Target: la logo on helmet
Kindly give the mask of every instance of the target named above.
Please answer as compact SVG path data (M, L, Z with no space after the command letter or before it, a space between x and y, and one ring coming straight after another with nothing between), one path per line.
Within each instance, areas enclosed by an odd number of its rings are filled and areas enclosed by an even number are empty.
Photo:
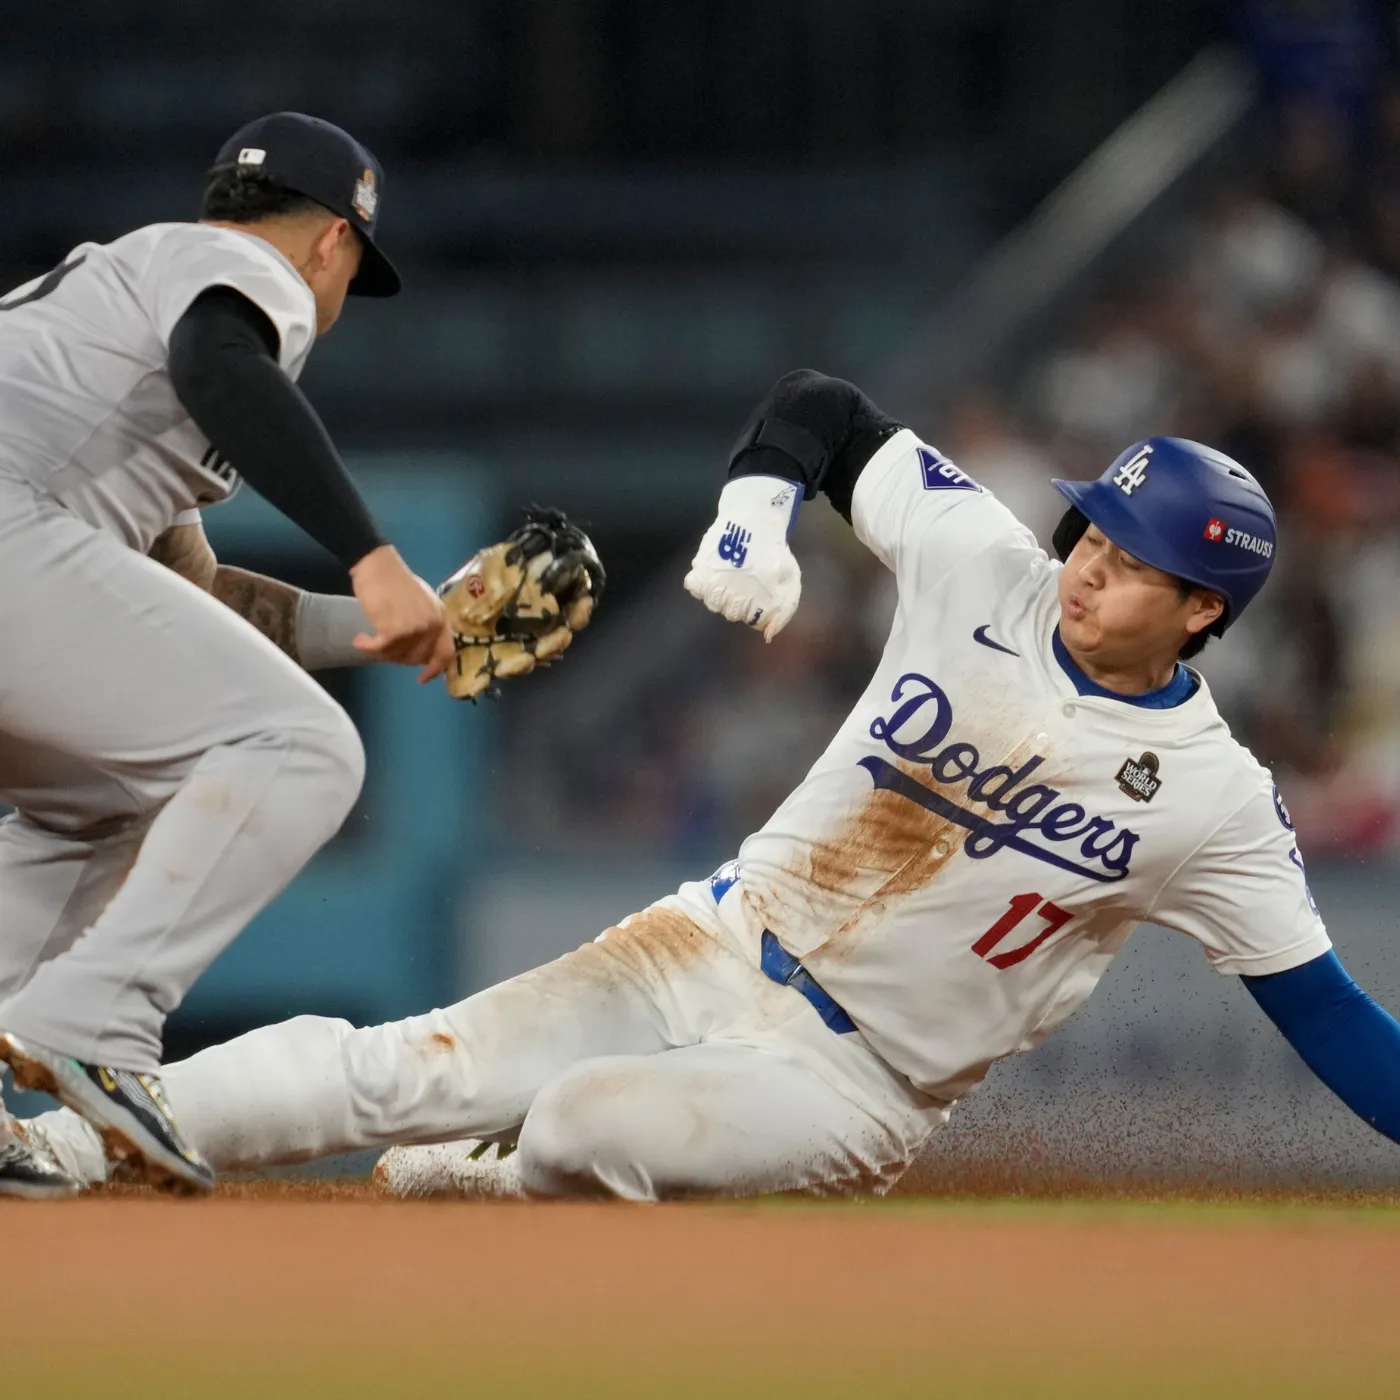
M1113 480L1113 484L1119 487L1126 496L1131 496L1135 489L1145 485L1150 456L1153 450L1150 445L1144 445L1132 458L1121 467Z

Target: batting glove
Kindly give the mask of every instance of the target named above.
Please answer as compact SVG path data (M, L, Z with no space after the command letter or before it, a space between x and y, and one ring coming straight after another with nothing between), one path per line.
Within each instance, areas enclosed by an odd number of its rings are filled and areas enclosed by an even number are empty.
M803 493L793 482L770 476L742 476L728 482L720 495L718 516L704 536L684 582L685 589L712 611L730 621L741 622L762 632L765 640L770 642L790 620L798 607L801 585L800 567L787 542Z

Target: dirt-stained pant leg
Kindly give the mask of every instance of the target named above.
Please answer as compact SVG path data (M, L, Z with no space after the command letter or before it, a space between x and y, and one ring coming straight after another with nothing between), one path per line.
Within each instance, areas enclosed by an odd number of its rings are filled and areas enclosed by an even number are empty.
M184 1131L217 1170L249 1170L394 1143L439 1142L467 1136L514 1137L540 1087L573 1064L599 1055L656 1053L671 1044L650 995L603 944L594 943L447 1008L363 1030L339 1020L308 1015L254 1031L165 1068L162 1080ZM66 1111L41 1118L65 1161L90 1178L103 1174L95 1137L82 1121Z
M60 817L39 816L40 824L74 837L109 820L150 820L137 856L116 893L67 946L41 965L0 1003L0 1027L90 1061L141 1071L157 1068L163 1021L208 964L338 827L357 795L363 772L363 751L347 717L316 684L252 628L206 594L55 506L0 481L0 729L0 752L58 753L89 767L105 781L66 794L67 769L0 771L0 797L33 818L51 804ZM7 968L25 962L31 935L17 925ZM0 890L0 941L8 946L6 890Z
M879 1061L857 1036L835 1036L799 994L774 983L670 902L662 902L562 958L445 1009L361 1031L342 1021L307 1016L250 1033L164 1070L169 1097L191 1139L218 1170L252 1169L369 1147L478 1138L519 1139L529 1186L541 1194L613 1194L631 1198L792 1190L876 1190L896 1178L943 1114ZM102 1173L94 1138L72 1114L40 1119L66 1165L91 1177Z
M811 1070L767 1050L732 1044L701 1044L645 1058L614 1057L581 1063L545 1087L535 1100L519 1137L519 1169L524 1189L534 1195L611 1197L638 1202L779 1193L856 1194L888 1190L912 1159L926 1129L912 1131L842 1095Z

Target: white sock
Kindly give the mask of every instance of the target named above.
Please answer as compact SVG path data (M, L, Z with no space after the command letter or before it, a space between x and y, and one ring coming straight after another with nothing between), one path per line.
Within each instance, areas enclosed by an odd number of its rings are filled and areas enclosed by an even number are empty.
M398 1146L387 1149L374 1169L373 1181L388 1194L401 1197L421 1197L442 1194L491 1199L525 1199L526 1195L521 1178L519 1156L511 1147L484 1143L474 1138L457 1142L418 1146Z

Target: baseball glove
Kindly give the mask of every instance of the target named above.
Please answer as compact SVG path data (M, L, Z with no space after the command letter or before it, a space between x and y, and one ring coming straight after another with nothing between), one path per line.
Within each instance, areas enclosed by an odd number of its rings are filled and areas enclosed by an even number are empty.
M496 681L523 674L556 659L572 641L573 634L587 624L605 583L605 573L591 541L559 511L531 506L526 509L526 522L503 541L482 550L440 586L439 593L456 640L456 654L444 677L453 698L475 700L483 694L496 694Z

